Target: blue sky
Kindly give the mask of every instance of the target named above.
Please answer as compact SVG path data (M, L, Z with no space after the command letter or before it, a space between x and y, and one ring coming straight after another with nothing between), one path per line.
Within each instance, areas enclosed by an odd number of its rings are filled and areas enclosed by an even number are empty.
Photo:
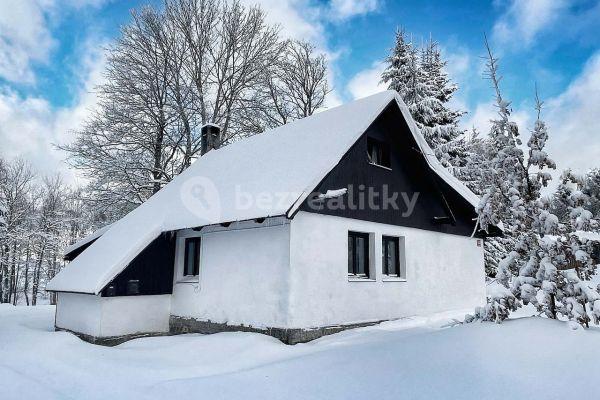
M551 146L560 167L588 168L600 164L594 160L600 152L596 115L600 110L600 1L531 0L459 1L324 0L243 0L247 5L258 1L267 12L272 22L281 24L282 35L310 40L328 55L332 88L329 104L334 105L381 90L377 85L383 59L392 45L396 26L404 26L418 44L431 36L439 42L449 63L448 72L460 86L454 104L468 112L463 121L465 127L476 126L485 132L489 119L494 116L490 86L482 77L483 33L487 34L496 53L501 59L504 95L513 101L514 117L526 129L532 125L532 99L535 82L546 100L548 121L551 128ZM148 0L132 1L85 0L0 0L0 141L0 153L6 157L22 156L31 159L34 165L45 172L60 170L69 180L77 178L62 162L63 156L51 144L72 141L72 131L89 115L95 104L93 87L102 81L103 50L119 33L119 27L128 22L130 10L147 4ZM161 1L152 1L159 8Z

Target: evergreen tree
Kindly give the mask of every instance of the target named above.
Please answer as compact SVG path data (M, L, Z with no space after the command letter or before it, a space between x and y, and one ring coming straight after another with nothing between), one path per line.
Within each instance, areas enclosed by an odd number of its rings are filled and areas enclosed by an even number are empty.
M444 70L446 62L442 60L441 54L438 44L431 39L423 49L418 49L407 36L403 29L399 29L396 34L395 45L390 54L386 59L388 65L382 76L382 82L387 83L389 89L397 91L407 106L423 136L438 158L447 167L464 165L466 157L465 142L461 137L463 133L458 127L458 122L463 113L449 108L448 103L457 89L456 85L452 83Z
M488 76L495 90L498 118L493 120L486 149L490 161L482 174L482 185L485 189L478 208L478 222L483 229L503 223L506 233L516 238L514 246L508 254L498 265L496 285L491 288L486 306L477 309L474 317L467 318L467 322L474 319L501 321L522 304L533 304L540 313L554 319L561 315L587 326L590 319L588 310L597 324L600 314L600 295L583 280L594 274L596 268L591 261L589 244L580 238L576 231L582 229L597 229L598 225L589 211L585 210L578 191L568 206L570 219L560 224L558 217L550 212L550 203L541 198L541 190L552 177L546 170L555 168L555 164L545 151L545 146L548 136L546 125L541 118L542 102L536 97L537 118L527 145L527 155L521 149L521 140L517 124L510 119L510 103L503 98L499 88L498 61L492 54L486 41L488 52Z
M385 60L388 65L382 76L382 82L388 84L388 89L397 91L408 106L412 103L412 98L414 95L417 78L416 76L417 66L417 53L411 41L409 41L403 28L401 28L396 31L395 45L390 54Z
M562 220L568 216L570 199L573 190L573 186L577 186L581 192L581 194L586 200L586 207L596 219L600 219L600 169L593 169L582 175L576 175L570 169L564 172L561 178L561 183L552 197L551 202L552 212Z
M449 108L448 103L454 94L458 90L458 86L450 80L444 69L448 63L441 58L441 52L437 43L431 39L421 51L421 60L422 76L426 93L423 97L421 109L421 130L430 145L435 151L438 158L446 166L463 166L466 158L466 144L462 137L464 133L458 126L459 119L465 113Z

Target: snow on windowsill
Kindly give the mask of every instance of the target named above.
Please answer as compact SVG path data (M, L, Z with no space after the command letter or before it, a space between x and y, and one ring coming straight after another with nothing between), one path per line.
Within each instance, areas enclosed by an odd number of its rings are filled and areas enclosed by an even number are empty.
M198 284L199 282L199 277L197 276L189 278L182 278L177 280L176 283L176 284L183 283L183 284L190 283L194 283Z
M376 280L372 278L364 277L364 278L353 276L348 276L348 281L351 282L375 282Z
M384 276L382 280L384 282L407 282L407 278L388 276Z

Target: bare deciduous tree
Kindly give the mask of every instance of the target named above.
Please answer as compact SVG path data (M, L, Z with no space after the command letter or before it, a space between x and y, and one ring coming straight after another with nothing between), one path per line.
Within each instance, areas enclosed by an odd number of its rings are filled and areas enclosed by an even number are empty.
M259 7L244 7L239 1L209 0L165 0L164 12L148 6L132 14L132 21L122 29L121 36L109 50L105 84L99 86L100 107L77 134L75 142L59 147L70 153L69 161L89 179L88 198L96 203L95 209L113 219L118 218L143 202L198 158L201 145L200 129L203 124L214 123L221 127L220 143L224 145L239 138L309 115L322 106L327 90L325 59L308 43L279 40L279 27L267 24L265 12Z
M284 51L276 66L266 77L264 97L264 102L261 102L265 122L269 127L282 125L292 120L306 117L323 107L326 95L329 91L327 80L327 63L324 54L317 54L315 47L310 43L302 41L288 41Z

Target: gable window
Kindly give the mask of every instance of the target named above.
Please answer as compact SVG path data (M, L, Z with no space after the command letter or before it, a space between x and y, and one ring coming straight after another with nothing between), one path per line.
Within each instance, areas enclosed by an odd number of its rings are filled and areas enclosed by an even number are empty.
M185 248L184 263L183 276L196 276L199 274L200 252L200 243L201 245L200 237L196 237L194 238L189 238L185 239Z
M378 140L367 137L367 151L368 159L369 163L373 164L387 168L391 168L390 156L390 152L388 144Z
M386 276L391 277L404 278L405 277L403 265L404 242L403 238L387 236L382 236L382 260L383 274Z
M349 232L348 235L348 277L365 278L369 278L369 233Z

